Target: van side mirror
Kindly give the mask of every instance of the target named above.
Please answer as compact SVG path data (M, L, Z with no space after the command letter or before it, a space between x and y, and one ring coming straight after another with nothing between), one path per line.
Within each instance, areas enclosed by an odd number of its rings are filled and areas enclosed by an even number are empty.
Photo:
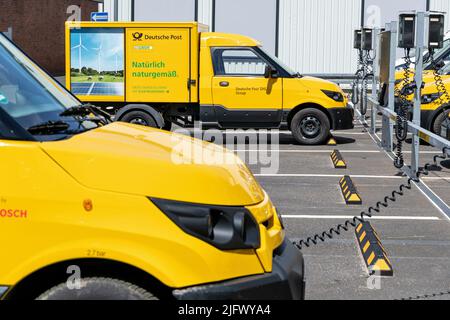
M270 65L266 65L265 70L264 77L269 79L272 78L278 78L278 74L277 70L273 69Z

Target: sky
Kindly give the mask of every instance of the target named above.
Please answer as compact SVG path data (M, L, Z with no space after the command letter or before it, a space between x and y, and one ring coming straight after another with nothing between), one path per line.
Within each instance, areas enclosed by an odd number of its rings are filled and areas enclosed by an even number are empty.
M88 50L81 49L81 59L82 67L89 67L98 71L99 64L98 59L98 49L102 44L102 48L100 51L101 56L100 63L100 71L116 71L116 52L117 54L117 70L124 70L123 54L124 40L123 29L89 28L83 28L78 30L72 30L71 35L71 67L78 69L79 67L79 49L74 47L78 46L80 42L80 35L82 44Z

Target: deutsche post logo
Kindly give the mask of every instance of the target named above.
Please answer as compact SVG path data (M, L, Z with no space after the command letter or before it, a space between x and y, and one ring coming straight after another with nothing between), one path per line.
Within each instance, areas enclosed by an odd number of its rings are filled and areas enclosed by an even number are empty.
M133 38L134 38L133 41L142 41L143 33L136 32L132 34Z

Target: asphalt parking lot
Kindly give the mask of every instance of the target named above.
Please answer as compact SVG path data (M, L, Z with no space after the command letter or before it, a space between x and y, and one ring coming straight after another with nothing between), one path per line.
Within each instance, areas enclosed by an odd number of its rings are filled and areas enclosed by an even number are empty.
M368 133L365 125L357 122L355 129L348 131L333 132L338 146L297 146L288 131L279 131L279 144L267 146L247 145L234 146L238 153L247 163L284 218L288 236L292 239L302 239L324 231L356 215L382 199L406 180L393 165L389 156L376 145L380 137ZM393 266L394 277L382 277L377 290L368 288L368 272L360 252L353 230L318 245L302 249L305 259L307 284L306 295L308 299L398 299L450 291L450 219L430 201L416 186L406 194L374 217L371 222L379 234ZM422 181L446 202L450 202L450 162L443 161L441 171L434 171ZM363 205L349 206L344 201L338 182L345 175L351 176L362 198ZM335 169L329 155L335 149L339 149L348 165L348 169ZM278 171L267 170L268 164L255 163L255 153L280 161L272 169L278 167ZM421 163L428 162L438 152L427 146L422 146ZM410 146L406 145L405 149L408 162ZM435 299L450 299L449 293ZM246 133L238 132L225 135L237 135Z

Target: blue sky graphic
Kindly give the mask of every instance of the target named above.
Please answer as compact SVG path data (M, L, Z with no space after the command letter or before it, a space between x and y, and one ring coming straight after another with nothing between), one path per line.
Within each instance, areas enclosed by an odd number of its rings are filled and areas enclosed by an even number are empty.
M100 65L100 71L109 71L124 70L124 35L122 29L100 28L82 28L80 29L75 29L71 31L71 68L79 69L79 48L73 48L79 45L81 35L81 43L87 50L81 49L81 61L82 67L92 68L98 71ZM99 66L98 57L98 49L102 44L101 57ZM116 56L117 58L117 66L116 63Z

